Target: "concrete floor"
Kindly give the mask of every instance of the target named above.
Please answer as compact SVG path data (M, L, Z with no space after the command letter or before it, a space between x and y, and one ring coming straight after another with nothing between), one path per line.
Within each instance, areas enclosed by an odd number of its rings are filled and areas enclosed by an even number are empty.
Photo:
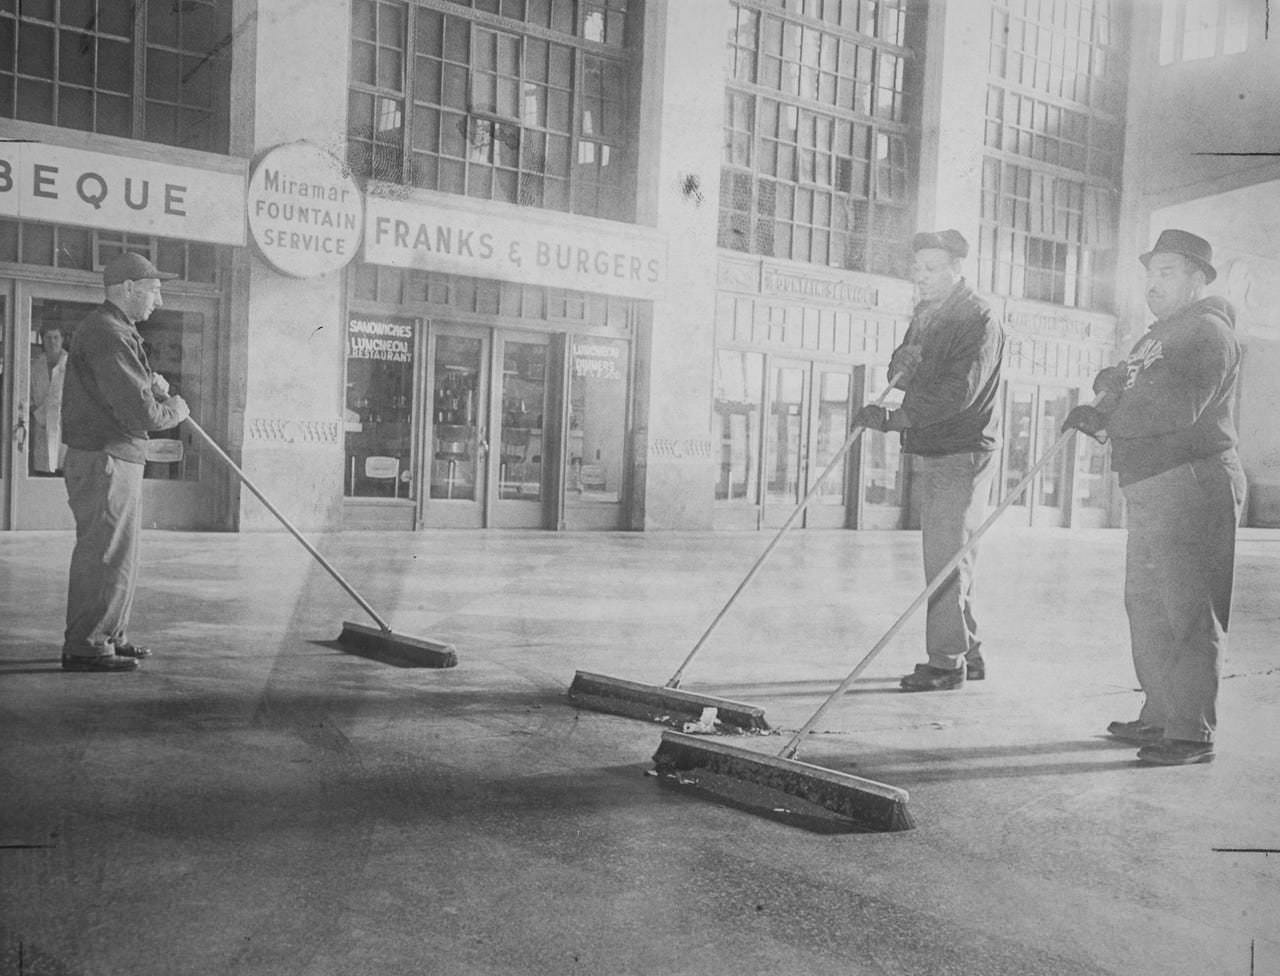
M315 540L398 631L456 643L461 663L455 670L408 669L345 653L331 644L343 620L369 621L289 536L147 533L134 637L159 649L139 674L91 675L60 672L58 655L69 536L61 533L0 534L0 701L3 822L0 826L0 974L243 974L513 974L778 974L1023 976L1280 974L1280 726L1279 722L1280 533L1241 531L1231 651L1222 688L1217 762L1173 769L1138 766L1132 749L1100 735L1108 721L1136 716L1121 596L1123 533L996 530L983 549L981 585L989 679L956 692L905 696L895 680L921 658L921 621L915 618L826 719L801 758L909 789L917 830L903 833L822 835L690 795L646 775L661 727L568 707L564 694L577 668L662 684L767 542L765 535L457 533L328 535ZM761 704L774 728L796 729L912 599L921 585L916 533L795 533L791 534L688 671L684 687ZM746 745L777 750L779 738L747 739Z

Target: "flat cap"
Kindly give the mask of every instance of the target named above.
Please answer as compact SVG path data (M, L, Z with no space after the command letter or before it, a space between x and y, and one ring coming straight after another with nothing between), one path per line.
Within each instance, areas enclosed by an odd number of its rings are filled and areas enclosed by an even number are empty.
M959 231L952 229L937 231L929 231L916 233L912 240L912 253L925 249L938 249L948 251L954 258L961 259L967 256L969 249L968 242Z
M151 278L166 280L177 278L176 274L161 272L143 255L132 252L123 252L110 260L103 269L103 284L109 286L129 281Z

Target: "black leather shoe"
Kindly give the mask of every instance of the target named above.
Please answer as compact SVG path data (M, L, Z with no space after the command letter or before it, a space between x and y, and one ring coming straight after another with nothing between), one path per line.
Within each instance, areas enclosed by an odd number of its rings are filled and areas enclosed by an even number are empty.
M138 666L137 660L113 654L105 654L94 656L82 656L63 654L61 664L63 670L82 672L120 672L136 670Z
M1165 736L1163 728L1146 724L1136 720L1128 722L1114 721L1107 726L1108 734L1123 741L1143 745L1155 744L1161 742Z
M1194 740L1165 739L1158 743L1144 746L1138 751L1137 757L1140 762L1163 765L1181 765L1201 763L1212 761L1214 757L1214 743Z
M143 659L152 656L153 651L149 648L137 646L130 642L113 645L116 656L137 659Z
M963 687L965 680L965 667L960 667L952 670L936 668L930 665L918 665L914 672L903 677L900 682L900 690L912 692L943 690L953 690Z

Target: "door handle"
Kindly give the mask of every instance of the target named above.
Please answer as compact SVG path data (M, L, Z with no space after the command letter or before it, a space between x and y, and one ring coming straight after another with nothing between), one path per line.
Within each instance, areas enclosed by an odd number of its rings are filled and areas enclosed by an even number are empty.
M24 402L18 402L17 418L18 418L13 430L15 449L20 453L25 452L26 445L28 434L26 422L27 407Z

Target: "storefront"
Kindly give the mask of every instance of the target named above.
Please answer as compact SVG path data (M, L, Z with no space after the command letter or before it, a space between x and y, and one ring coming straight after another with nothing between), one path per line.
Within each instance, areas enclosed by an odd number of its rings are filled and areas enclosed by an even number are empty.
M780 527L822 474L844 443L852 416L859 405L882 394L889 355L900 341L910 320L911 285L900 279L835 271L822 272L799 265L722 255L716 327L716 369L713 437L720 452L715 492L717 528ZM897 528L905 524L907 495L897 436L867 431L849 456L826 477L797 525L814 528Z
M1008 300L1002 304L1007 333L1004 400L1004 449L993 501L1021 482L1031 468L1059 439L1061 426L1070 408L1093 399L1091 384L1096 372L1114 360L1116 322L1112 316L1032 302ZM1029 526L1097 528L1110 525L1112 500L1108 448L1087 436L1077 435L1043 467L1004 518L1009 522Z
M345 469L343 520L345 527L408 528L414 527L615 529L627 527L634 343L641 302L508 282L362 265L350 271L344 423Z
M534 225L513 205L464 201L434 192L397 190L392 202L375 188L367 195L363 257L346 271L343 525L348 528L481 528L618 529L630 527L631 447L635 398L636 340L651 297L661 293L665 278L665 242L650 230L596 219L550 215Z
M0 369L3 381L0 411L7 431L0 485L0 521L6 529L68 529L72 524L61 477L60 398L66 350L81 320L104 299L100 274L94 271L122 249L144 252L163 270L179 277L165 285L163 305L140 328L153 366L188 400L196 417L208 424L226 408L219 398L221 279L229 265L231 247L243 243L244 162L174 148L147 154L147 147L123 140L86 140L62 129L11 122L14 131L28 140L0 146ZM187 430L156 431L145 470L144 499L147 525L183 529L214 528L225 518L222 479L212 476L206 459Z
M902 338L910 319L912 294L909 282L894 278L834 272L819 273L797 266L721 255L713 432L720 451L715 491L717 528L766 528L780 526L809 491L843 443L853 411L883 394L889 355ZM1068 410L1090 399L1091 378L1113 356L1116 323L1111 316L994 298L993 308L1005 321L1007 337L1002 413L1001 476L994 482L992 502L1001 499L1055 443ZM867 430L846 460L824 480L798 524L807 527L883 529L917 527L918 505L911 492L912 463L900 453L899 436ZM1039 472L1005 518L1024 525L1097 527L1109 524L1111 500L1107 449L1088 437L1077 437Z

